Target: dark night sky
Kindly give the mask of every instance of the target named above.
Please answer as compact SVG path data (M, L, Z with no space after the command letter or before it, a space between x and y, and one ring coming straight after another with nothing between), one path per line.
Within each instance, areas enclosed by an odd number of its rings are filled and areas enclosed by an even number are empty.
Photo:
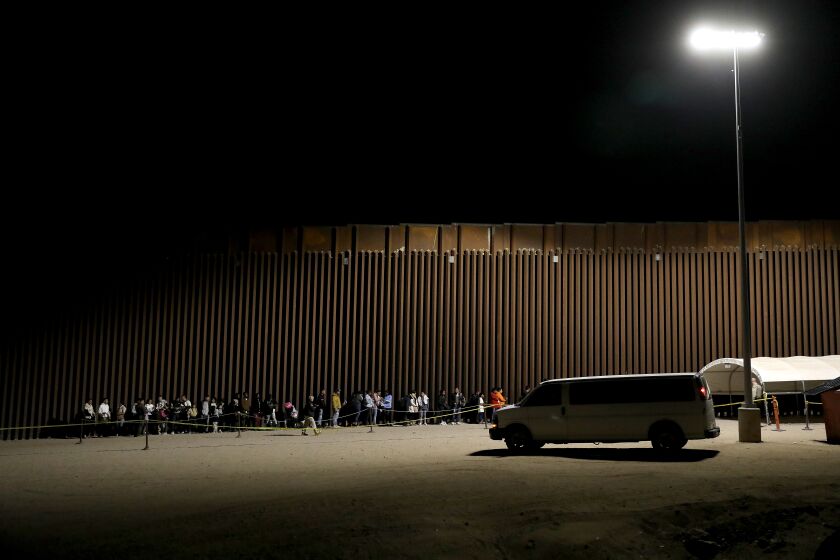
M20 253L45 250L61 254L131 252L196 232L286 224L673 221L737 220L733 85L729 55L698 56L687 49L686 35L695 22L743 23L767 33L761 50L741 57L748 220L839 218L838 206L826 203L835 185L839 6L837 2L753 2L601 2L540 13L481 7L466 13L403 12L276 14L270 19L251 14L209 24L197 15L130 32L120 25L74 34L69 40L33 50L32 60L23 65L18 90L28 110L18 149L26 169L8 187L7 244Z

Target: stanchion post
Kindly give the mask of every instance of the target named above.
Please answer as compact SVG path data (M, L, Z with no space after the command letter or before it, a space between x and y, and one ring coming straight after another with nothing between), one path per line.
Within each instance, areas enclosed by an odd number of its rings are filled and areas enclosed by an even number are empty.
M801 381L803 394L804 405L804 409L806 425L802 430L811 430L809 423L809 409L807 397L805 393L805 386L804 381Z
M145 438L146 443L144 448L142 449L144 450L148 450L149 448L149 427L148 418L145 418L144 422Z
M79 440L76 444L82 444L84 431L85 422L84 418L81 419L80 428L80 435Z
M241 416L239 411L236 412L237 424L237 436L235 437L240 438L241 436Z
M772 398L772 403L775 421L776 427L776 431L781 431L780 425L779 414L779 409L777 399L774 394Z

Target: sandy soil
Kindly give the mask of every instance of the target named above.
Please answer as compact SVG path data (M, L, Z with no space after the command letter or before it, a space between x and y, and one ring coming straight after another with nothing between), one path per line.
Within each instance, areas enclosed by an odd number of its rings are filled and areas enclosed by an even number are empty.
M6 551L24 551L29 556L147 558L270 558L574 558L813 558L821 543L835 542L840 529L840 446L827 445L822 424L807 432L791 423L781 433L763 427L763 444L737 444L737 422L719 419L723 434L715 440L691 441L681 453L671 457L655 454L648 443L601 445L549 446L532 455L512 456L480 426L379 427L372 434L365 428L326 430L319 436L302 437L299 431L212 434L152 436L150 450L142 452L143 438L89 439L79 446L72 440L0 442L0 516L0 542Z

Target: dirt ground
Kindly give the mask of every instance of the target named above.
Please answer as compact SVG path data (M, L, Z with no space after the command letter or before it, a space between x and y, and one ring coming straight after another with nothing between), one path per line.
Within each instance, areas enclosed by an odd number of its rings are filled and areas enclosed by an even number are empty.
M683 451L670 457L655 453L648 443L599 445L549 446L532 455L512 456L479 425L429 426L327 429L319 436L302 437L299 431L205 434L151 436L151 449L143 452L144 438L87 439L79 446L71 440L0 441L0 542L5 552L24 551L28 557L205 558L543 558L813 558L838 540L840 524L840 446L826 444L823 425L806 432L801 424L785 424L781 433L762 427L763 444L739 444L735 420L718 420L723 434L715 440L690 441Z

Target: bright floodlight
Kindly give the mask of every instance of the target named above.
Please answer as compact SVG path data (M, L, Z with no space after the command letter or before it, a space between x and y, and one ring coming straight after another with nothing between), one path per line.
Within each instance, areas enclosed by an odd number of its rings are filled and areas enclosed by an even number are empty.
M734 31L722 31L705 28L701 28L694 31L690 37L690 44L695 48L699 50L719 50L748 49L757 47L760 43L763 35L757 31L742 32Z

